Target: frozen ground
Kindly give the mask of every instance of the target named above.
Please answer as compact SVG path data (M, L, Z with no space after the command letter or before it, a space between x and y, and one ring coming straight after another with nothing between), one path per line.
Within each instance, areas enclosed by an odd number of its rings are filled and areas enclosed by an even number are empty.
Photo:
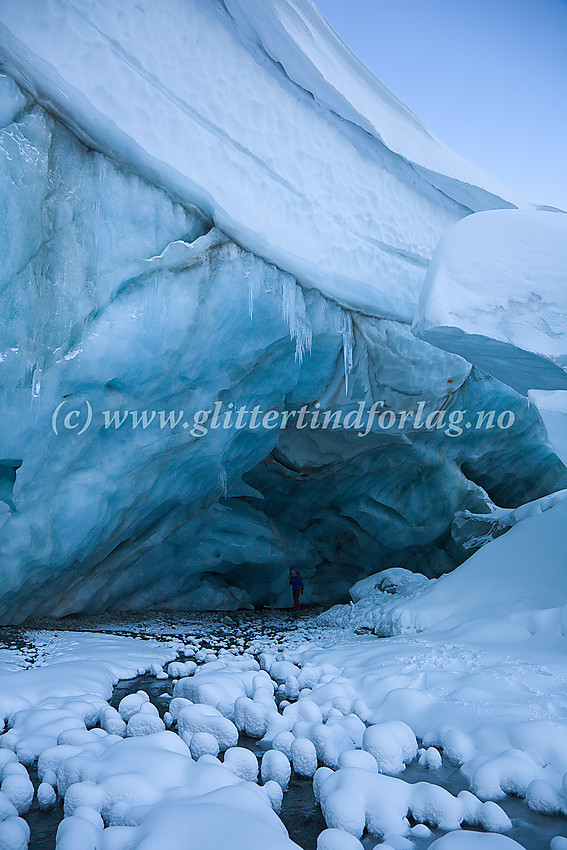
M284 611L193 614L108 615L94 619L36 623L28 630L3 629L0 650L0 706L6 726L0 741L0 846L5 850L27 847L28 823L32 826L29 848L67 850L161 850L166 835L168 848L189 848L197 835L199 850L223 850L227 847L351 850L378 846L403 850L427 848L546 849L554 837L567 835L562 779L567 769L567 668L559 630L554 647L512 637L507 645L448 635L443 639L412 636L385 639L322 625L316 611L305 610L299 619ZM552 850L563 850L557 839Z

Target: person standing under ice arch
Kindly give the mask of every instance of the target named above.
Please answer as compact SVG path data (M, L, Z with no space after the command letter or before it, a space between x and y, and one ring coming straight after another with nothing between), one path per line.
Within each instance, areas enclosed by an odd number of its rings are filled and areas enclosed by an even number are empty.
M303 595L304 591L304 585L300 573L294 569L290 569L289 580L289 584L291 585L293 597L295 611L299 613L300 607L300 595Z

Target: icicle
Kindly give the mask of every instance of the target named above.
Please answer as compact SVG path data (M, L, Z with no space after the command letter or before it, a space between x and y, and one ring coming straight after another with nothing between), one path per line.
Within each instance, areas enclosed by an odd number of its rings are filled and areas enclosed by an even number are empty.
M301 363L306 352L310 352L312 343L312 330L309 318L307 314L303 292L291 276L285 275L282 284L282 312L284 320L288 324L291 338L295 341L295 361Z
M42 364L34 364L32 373L31 386L31 406L37 415L39 411L40 398L41 394Z
M349 387L349 375L353 368L353 358L354 336L351 314L344 310L343 315L342 330L344 369L345 383L345 393L348 397Z
M294 330L296 345L295 359L301 364L304 354L311 352L312 338L312 327L307 312L303 292L300 287L296 283L295 318L295 325Z
M34 369L32 380L32 397L39 400L41 389L41 384L42 370L40 366L36 365Z
M226 469L222 465L219 474L219 482L221 490L223 497L226 497L228 490L228 482Z
M244 273L244 277L248 279L248 299L249 313L250 321L254 320L253 319L254 307L254 282L249 270Z
M96 183L94 195L94 203L93 207L94 213L93 231L94 253L93 262L94 260L95 275L98 275L99 264L98 261L98 235L101 218L101 200L103 196L103 186L105 177L106 163L105 157L98 155L95 160L97 170Z
M253 262L252 257L246 256L244 262L245 269L243 273L245 280L248 280L248 304L250 321L254 320L253 319L255 298L259 291L258 282L258 275L254 273Z
M282 309L283 317L290 327L290 331L292 332L292 324L295 311L295 294L296 284L294 279L288 275L285 275L282 284Z

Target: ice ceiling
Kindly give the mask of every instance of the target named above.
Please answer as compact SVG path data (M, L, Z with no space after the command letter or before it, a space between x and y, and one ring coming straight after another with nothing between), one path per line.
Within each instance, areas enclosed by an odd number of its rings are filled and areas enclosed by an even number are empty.
M164 15L162 3L0 1L0 122L1 296L0 375L3 403L0 418L0 618L15 623L32 616L147 608L222 608L287 602L289 566L301 569L311 602L338 602L355 580L397 564L433 577L451 569L471 553L462 512L487 513L488 494L500 506L515 506L567 485L567 471L551 450L538 413L514 390L412 335L411 322L428 262L442 233L470 212L521 204L485 175L446 149L356 61L309 2L170 2L176 16ZM354 430L297 428L293 418L286 429L212 428L203 436L156 426L106 428L103 411L194 411L211 409L216 403L278 411L329 409L345 412L379 401L396 414L422 402L422 410L513 411L516 423L508 429L471 429L454 438L437 429L378 428L361 439ZM93 415L88 427L54 429L54 410L87 413Z

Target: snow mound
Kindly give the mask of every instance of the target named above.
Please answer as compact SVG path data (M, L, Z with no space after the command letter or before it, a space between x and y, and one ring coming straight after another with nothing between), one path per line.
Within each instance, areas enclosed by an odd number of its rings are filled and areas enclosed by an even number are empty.
M242 783L237 786L223 788L199 795L194 798L152 807L144 816L140 824L130 829L116 827L105 830L105 835L114 850L134 850L162 846L166 835L168 850L186 850L188 834L197 847L207 850L211 848L242 847L248 850L300 850L299 846L289 839L285 827L269 806L266 795L254 785Z
M536 407L542 418L546 428L550 442L558 456L567 466L567 390L553 390L549 391L537 390L528 390L528 398Z
M151 735L165 730L165 725L159 716L157 708L149 702L141 707L140 711L133 715L127 723L126 735L129 737Z
M149 703L149 695L144 691L141 690L133 694L129 694L122 698L119 704L118 709L120 716L124 722L128 723L133 716L141 710L143 706Z
M403 568L390 568L363 579L353 585L349 591L354 604L334 606L319 616L320 624L343 628L369 629L379 634L390 632L386 629L384 633L382 623L388 624L388 611L397 608L402 600L415 598L435 583L436 579L430 579L419 573L413 573Z
M223 751L237 746L238 740L238 731L235 724L214 707L206 704L194 704L183 707L177 717L177 725L179 733L184 740L192 745L194 735L204 733L213 737L217 745L217 750Z
M504 617L508 618L515 613L535 609L551 609L567 604L567 576L563 568L563 531L567 510L567 491L563 490L512 510L493 507L489 514L475 515L465 511L455 519L456 527L475 522L478 536L470 539L482 547L453 572L431 580L404 570L386 570L356 584L352 590L356 604L334 606L319 616L319 623L328 626L372 631L379 636L410 634L427 630L441 631L458 628L494 637L497 633L505 636L509 626L497 624Z
M243 747L232 747L225 751L223 764L232 771L236 775L247 781L256 782L258 777L259 767L257 758L251 751Z
M529 210L493 210L470 216L456 224L441 239L426 275L413 326L415 334L439 347L460 355L524 394L530 389L563 390L567 388L567 214Z
M178 655L178 643L174 641L168 643L102 634L51 633L41 665L17 672L0 672L0 717L11 718L18 712L18 719L13 730L12 740L17 748L21 738L24 742L35 735L33 713L19 713L31 708L40 707L42 702L49 702L52 709L54 700L62 715L71 719L61 721L62 727L70 728L76 725L77 716L82 721L97 716L101 708L108 709L105 700L110 698L114 684L120 679L131 678L149 670L153 663L163 664ZM51 740L54 736L54 732L47 734ZM41 726L36 731L42 736ZM41 641L42 633L36 633ZM57 735L63 730L58 728Z
M509 627L502 619L515 613L535 609L553 609L567 604L567 574L562 566L564 562L564 530L567 519L567 502L563 499L544 512L529 516L515 525L504 535L494 540L474 554L456 570L431 583L415 597L399 600L381 615L376 616L382 634L402 634L427 630L465 629L466 624L479 635L494 636L499 632L505 640Z
M0 820L0 846L5 850L27 850L30 837L30 828L24 819L12 815Z
M259 670L259 665L252 659L243 659L239 664L236 660L209 662L199 667L193 676L180 679L174 686L173 694L174 698L184 698L193 702L213 707L230 720L235 720L237 701L241 698L252 698L257 690L267 688L273 697L273 684L267 672Z
M524 850L520 844L507 836L472 832L451 832L434 841L429 847L435 850Z
M18 815L23 815L29 811L34 795L34 788L26 769L23 765L18 762L10 761L0 770L0 792L12 803L16 810Z
M418 749L415 735L409 726L401 721L391 721L387 723L372 725L365 730L362 743L363 749L374 757L379 772L387 774L398 774L405 770L406 764L410 763L416 758Z
M391 568L369 576L357 582L349 590L352 602L357 603L375 591L386 594L411 595L420 590L428 584L427 578L421 574L413 573L406 569L398 568Z
M289 761L285 755L280 751L273 749L264 753L261 763L261 774L262 782L265 783L270 780L274 780L281 786L283 791L287 790L291 774L291 767Z
M318 786L318 794L325 821L330 828L342 829L360 839L365 829L372 835L385 838L387 843L388 836L405 836L409 833L408 814L417 822L440 828L445 831L458 829L462 823L482 826L491 831L506 832L513 827L505 812L494 804L484 804L470 792L462 791L455 797L439 786L424 782L410 784L399 779L355 768L342 768L334 773L324 774Z
M317 753L314 745L312 741L306 738L294 737L290 749L290 753L294 771L297 775L309 777L313 776L318 766Z
M203 756L206 755L217 757L220 751L218 741L215 736L208 732L197 732L188 738L184 735L184 739L189 745L192 758L197 761Z
M317 850L363 850L363 846L360 841L351 834L343 830L335 829L326 829L318 836L317 843Z

